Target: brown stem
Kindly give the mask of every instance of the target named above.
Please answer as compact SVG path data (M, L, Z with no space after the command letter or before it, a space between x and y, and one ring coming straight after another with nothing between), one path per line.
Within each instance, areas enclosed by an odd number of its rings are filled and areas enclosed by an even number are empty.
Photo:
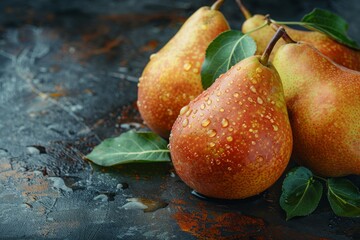
M269 14L266 14L264 17L264 19L269 26L271 25L272 21Z
M217 10L221 7L225 0L217 0L211 7L210 9L213 10Z
M243 4L241 0L236 0L236 2L245 18L246 19L248 19L252 17L252 16L248 10Z
M296 43L296 41L294 40L288 35L286 31L285 30L282 36L283 40L288 43ZM272 28L273 29L276 31L278 31L280 27L280 26L270 20L270 23L268 23Z
M266 66L268 63L269 57L275 45L280 38L286 33L284 28L283 27L279 27L279 28L276 32L273 37L270 41L262 55L260 59L260 62L264 65Z

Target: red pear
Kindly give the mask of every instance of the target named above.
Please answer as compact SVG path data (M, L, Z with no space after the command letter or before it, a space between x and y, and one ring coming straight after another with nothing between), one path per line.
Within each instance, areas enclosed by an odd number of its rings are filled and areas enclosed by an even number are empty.
M209 197L229 199L239 199L249 197L260 193L272 185L282 174L288 163L292 148L292 135L281 83L279 76L276 71L271 65L263 64L259 56L252 56L235 65L226 73L218 78L214 84L186 106L181 109L180 114L173 127L170 138L170 149L173 162L176 172L185 183L198 192Z

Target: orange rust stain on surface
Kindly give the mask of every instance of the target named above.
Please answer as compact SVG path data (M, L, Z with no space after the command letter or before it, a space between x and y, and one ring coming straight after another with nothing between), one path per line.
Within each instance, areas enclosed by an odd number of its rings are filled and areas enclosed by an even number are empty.
M53 98L59 98L67 95L66 91L64 90L62 86L57 85L56 87L55 85L55 88L56 92L50 93L49 96Z
M173 216L181 230L190 234L200 239L212 239L216 240L229 239L267 239L268 235L267 229L264 220L247 216L234 212L222 213L218 213L206 210L201 206L200 210L192 211L187 211L181 206L175 206L176 212ZM183 200L177 200L172 203L183 205Z
M176 22L180 23L185 22L186 18L182 16L180 16L173 12L168 12L166 13L145 14L133 14L135 13L116 15L117 14L111 15L104 15L99 17L100 22L101 21L110 21L116 23L130 23L133 25L137 25L145 23L143 22L148 22L153 20L164 19L168 19L172 22Z
M104 54L111 52L112 49L120 45L121 42L125 40L121 38L115 38L117 39L113 39L106 42L105 43L102 47L95 49L91 49L93 50L86 51L82 54L80 54L80 57L83 58L87 58L91 57L95 55L99 55Z
M150 40L150 41L145 44L145 45L140 48L140 50L141 52L152 51L156 49L156 48L159 44L160 43L156 40Z

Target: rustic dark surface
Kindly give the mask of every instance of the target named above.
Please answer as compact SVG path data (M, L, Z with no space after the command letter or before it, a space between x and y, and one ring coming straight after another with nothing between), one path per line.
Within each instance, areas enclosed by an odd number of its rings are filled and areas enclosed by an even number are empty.
M177 30L188 16L202 5L209 5L212 1L169 1L163 0L123 1L44 1L9 0L0 3L0 239L235 239L360 239L360 220L356 219L335 217L325 199L312 216L285 221L285 216L278 203L281 181L259 196L239 201L202 200L191 194L191 190L175 175L171 164L126 165L113 168L101 168L83 160L83 156L105 138L116 136L130 128L144 127L136 107L137 80L150 55L160 49ZM299 20L303 14L317 7L333 10L344 17L350 24L350 35L360 43L360 5L357 0L345 1L272 1L250 0L245 2L253 13L270 13L273 18L279 20ZM222 9L234 29L240 28L243 19L234 1L227 1ZM137 209L142 206L138 201L150 206L147 212ZM359 178L352 176L352 180L359 184Z

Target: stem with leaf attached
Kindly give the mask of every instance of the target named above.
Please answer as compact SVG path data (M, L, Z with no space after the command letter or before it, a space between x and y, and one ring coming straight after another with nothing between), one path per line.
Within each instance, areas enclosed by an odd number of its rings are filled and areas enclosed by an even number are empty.
M218 0L209 8L212 10L217 10L221 7L225 0Z
M280 38L286 33L284 28L283 27L279 27L276 32L272 39L270 41L262 55L260 59L260 62L264 65L266 66L268 63L269 57L275 45Z
M252 17L252 16L248 10L243 4L241 0L236 0L236 2L245 18L246 19L248 19Z

